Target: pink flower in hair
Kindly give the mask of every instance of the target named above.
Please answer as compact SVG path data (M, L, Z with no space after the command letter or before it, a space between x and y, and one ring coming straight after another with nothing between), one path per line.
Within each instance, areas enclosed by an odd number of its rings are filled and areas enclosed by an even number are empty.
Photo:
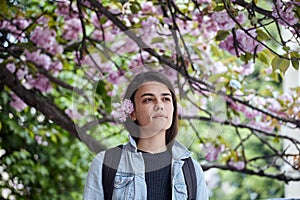
M124 99L121 103L117 103L113 104L113 107L116 109L112 111L112 116L115 118L119 119L120 122L125 122L127 117L134 111L134 107L132 101L128 99Z

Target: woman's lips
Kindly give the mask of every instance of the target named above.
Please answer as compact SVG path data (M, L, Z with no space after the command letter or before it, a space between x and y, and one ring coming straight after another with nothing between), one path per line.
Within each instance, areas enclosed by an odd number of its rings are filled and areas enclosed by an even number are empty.
M153 118L167 118L167 116L165 115L154 115Z

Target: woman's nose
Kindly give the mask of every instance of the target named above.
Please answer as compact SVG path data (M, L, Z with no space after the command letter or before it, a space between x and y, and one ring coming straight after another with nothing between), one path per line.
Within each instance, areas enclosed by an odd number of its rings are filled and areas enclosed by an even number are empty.
M156 104L154 108L155 111L163 110L164 108L162 103L160 102L156 103Z

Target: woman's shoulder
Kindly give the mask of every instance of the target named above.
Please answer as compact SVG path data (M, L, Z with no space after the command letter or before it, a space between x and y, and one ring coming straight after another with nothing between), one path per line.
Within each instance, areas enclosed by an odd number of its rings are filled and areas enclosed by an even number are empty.
M118 153L122 152L122 151L125 147L128 144L123 144L109 148L105 150L103 150L97 153L93 160L93 162L99 162L103 163L104 159L105 159L105 155L108 153L114 154L114 155Z
M195 159L191 157L192 160L196 171L198 171L202 173L203 173L203 170L199 162L200 161L198 161Z

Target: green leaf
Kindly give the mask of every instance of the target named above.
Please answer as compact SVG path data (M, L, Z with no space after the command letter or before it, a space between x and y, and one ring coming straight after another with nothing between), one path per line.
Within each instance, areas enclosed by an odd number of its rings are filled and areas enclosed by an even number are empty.
M6 16L7 17L11 12L10 13L7 5L7 1L5 0L0 0L1 14L0 19L4 19L3 18L2 16Z
M290 61L284 58L281 58L277 56L276 55L273 59L271 64L272 64L273 71L277 69L279 69L284 73L285 73L287 69L288 69L290 65Z
M287 52L291 51L290 50L290 47L288 46L283 46L283 50Z
M51 136L50 137L52 142L57 143L57 138L55 134L51 134Z
M105 85L105 83L101 80L100 80L97 85L96 89L96 93L100 95L100 96L104 94L106 94Z
M297 71L299 69L299 65L300 55L298 52L292 52L290 53L292 65Z
M221 11L225 9L224 6L225 5L219 5L217 6L212 10L217 12L220 11Z
M161 43L165 41L166 40L162 37L156 37L152 39L151 42L152 44L157 43Z
M111 107L111 99L110 95L109 97L105 88L106 84L101 80L102 81L99 81L96 89L96 93L101 96L102 101L104 105L103 106L103 110L104 108L106 112L110 113L112 108Z
M218 30L216 37L215 36L216 41L220 41L225 39L229 34L229 32L227 31L220 30L219 32Z
M269 35L262 30L260 29L258 29L256 30L257 34L257 39L260 41L266 41L271 39Z
M267 66L269 66L269 61L266 57L264 53L259 53L258 56L258 60L265 64Z
M299 68L299 59L295 58L291 58L292 65L297 71Z
M212 75L208 78L209 83L210 82L213 83L217 81L222 77L223 77L223 74L214 74Z
M130 9L133 14L137 14L141 9L141 8L140 4L136 1L135 1L131 2L131 4Z
M240 57L242 61L244 61L246 63L250 62L248 61L252 59L252 54L248 52L244 53L246 54L241 55L241 57Z

